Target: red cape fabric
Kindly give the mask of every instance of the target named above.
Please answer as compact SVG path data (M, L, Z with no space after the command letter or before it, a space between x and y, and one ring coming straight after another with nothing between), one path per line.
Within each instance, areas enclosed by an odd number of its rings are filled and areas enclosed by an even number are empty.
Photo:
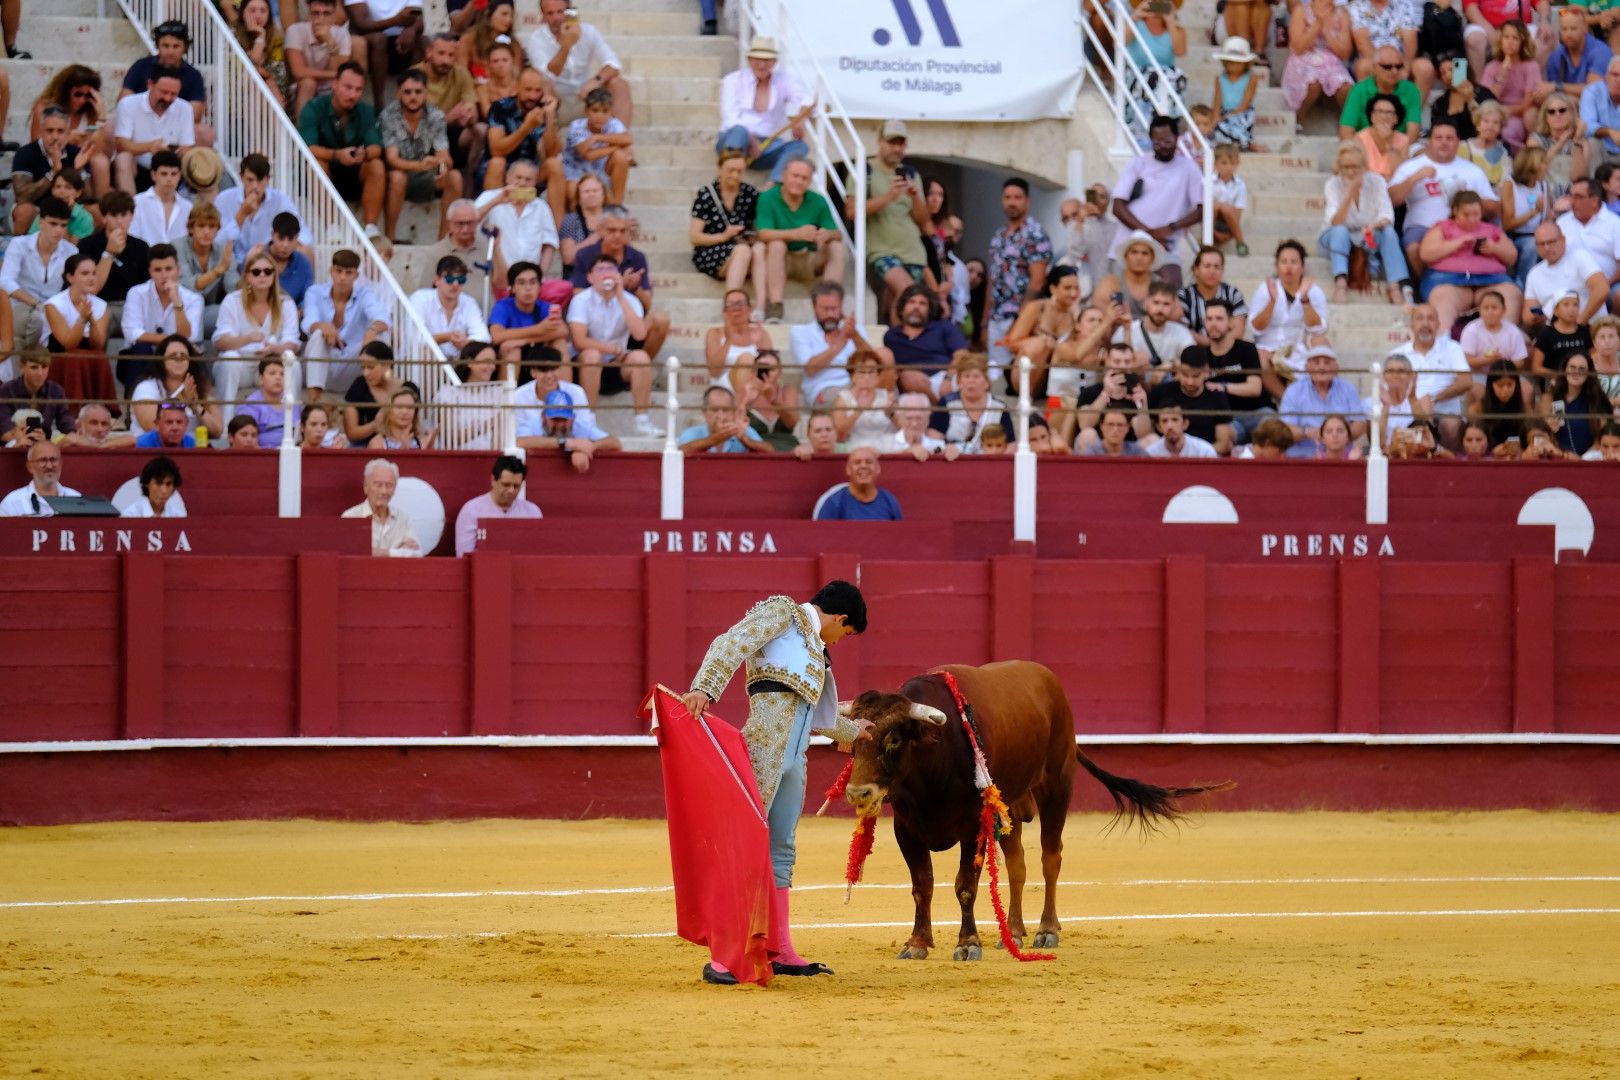
M772 977L768 944L777 940L773 920L774 877L770 861L768 825L741 732L710 712L695 720L671 691L657 686L643 705L643 714L651 719L661 752L679 937L709 948L713 958L733 972L740 981L768 985Z

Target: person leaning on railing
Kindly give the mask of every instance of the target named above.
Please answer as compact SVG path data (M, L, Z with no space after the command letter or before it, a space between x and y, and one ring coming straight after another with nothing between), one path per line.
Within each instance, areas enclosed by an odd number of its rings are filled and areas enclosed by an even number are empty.
M532 344L523 350L523 363L533 374L533 378L518 388L512 399L516 445L524 449L557 449L567 456L573 468L580 473L587 473L597 452L621 449L621 442L600 426L581 386L564 378L562 355L550 345Z

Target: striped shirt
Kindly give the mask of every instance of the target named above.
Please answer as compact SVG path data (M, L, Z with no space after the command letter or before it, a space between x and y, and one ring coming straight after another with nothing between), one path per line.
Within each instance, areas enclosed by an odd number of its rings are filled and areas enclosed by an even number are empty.
M1196 334L1204 334L1206 301L1195 284L1189 284L1176 293L1185 313L1185 324ZM1223 280L1218 286L1216 298L1227 302L1231 307L1232 318L1247 317L1248 309L1245 298L1240 290Z

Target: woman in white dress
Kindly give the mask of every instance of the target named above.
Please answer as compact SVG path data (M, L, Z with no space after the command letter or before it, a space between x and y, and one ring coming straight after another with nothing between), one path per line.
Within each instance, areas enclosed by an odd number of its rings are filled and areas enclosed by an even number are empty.
M177 465L167 456L159 455L148 460L142 468L139 479L142 494L140 498L122 511L121 516L127 518L183 518L187 516L186 506L179 494L181 479Z
M1304 246L1295 240L1285 240L1278 246L1275 258L1276 273L1252 292L1250 326L1255 332L1254 342L1262 362L1262 382L1279 401L1287 385L1274 369L1274 362L1297 374L1303 372L1306 347L1327 343L1328 309L1325 293L1305 274L1306 260Z
M440 427L459 434L456 445L465 450L486 450L499 449L496 438L498 410L487 407L497 400L494 378L499 362L497 348L489 341L470 341L461 351L455 370L460 382L443 388L436 394L435 405Z
M155 426L158 411L162 402L177 401L186 408L189 431L203 426L211 438L218 438L224 431L224 422L218 402L211 399L211 386L207 362L200 360L189 340L182 335L170 335L160 345L161 365L160 373L137 384L131 396L130 434L137 438Z
M852 385L839 391L833 411L833 419L837 441L848 444L851 450L859 447L876 448L895 434L898 429L892 419L894 400L892 393L880 385L881 360L874 352L863 349L853 353L848 363Z
M711 385L724 386L732 390L737 399L741 400L748 381L754 378L753 362L760 351L774 348L769 332L752 318L749 295L742 288L732 288L725 293L722 304L722 324L707 331L705 342L705 359Z
M299 322L297 309L292 299L281 292L276 265L268 252L260 251L251 255L245 263L239 289L229 295L221 306L212 340L223 362L216 362L214 381L227 423L234 414L245 372L253 372L257 359L299 351ZM240 362L238 358L253 360L254 364ZM249 381L257 378L248 374Z

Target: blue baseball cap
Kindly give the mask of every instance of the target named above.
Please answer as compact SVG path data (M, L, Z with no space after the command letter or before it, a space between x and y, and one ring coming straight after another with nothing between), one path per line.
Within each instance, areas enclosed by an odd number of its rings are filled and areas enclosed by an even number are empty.
M572 419L574 414L573 402L566 392L559 388L548 393L544 403L545 407L543 415L545 419Z

